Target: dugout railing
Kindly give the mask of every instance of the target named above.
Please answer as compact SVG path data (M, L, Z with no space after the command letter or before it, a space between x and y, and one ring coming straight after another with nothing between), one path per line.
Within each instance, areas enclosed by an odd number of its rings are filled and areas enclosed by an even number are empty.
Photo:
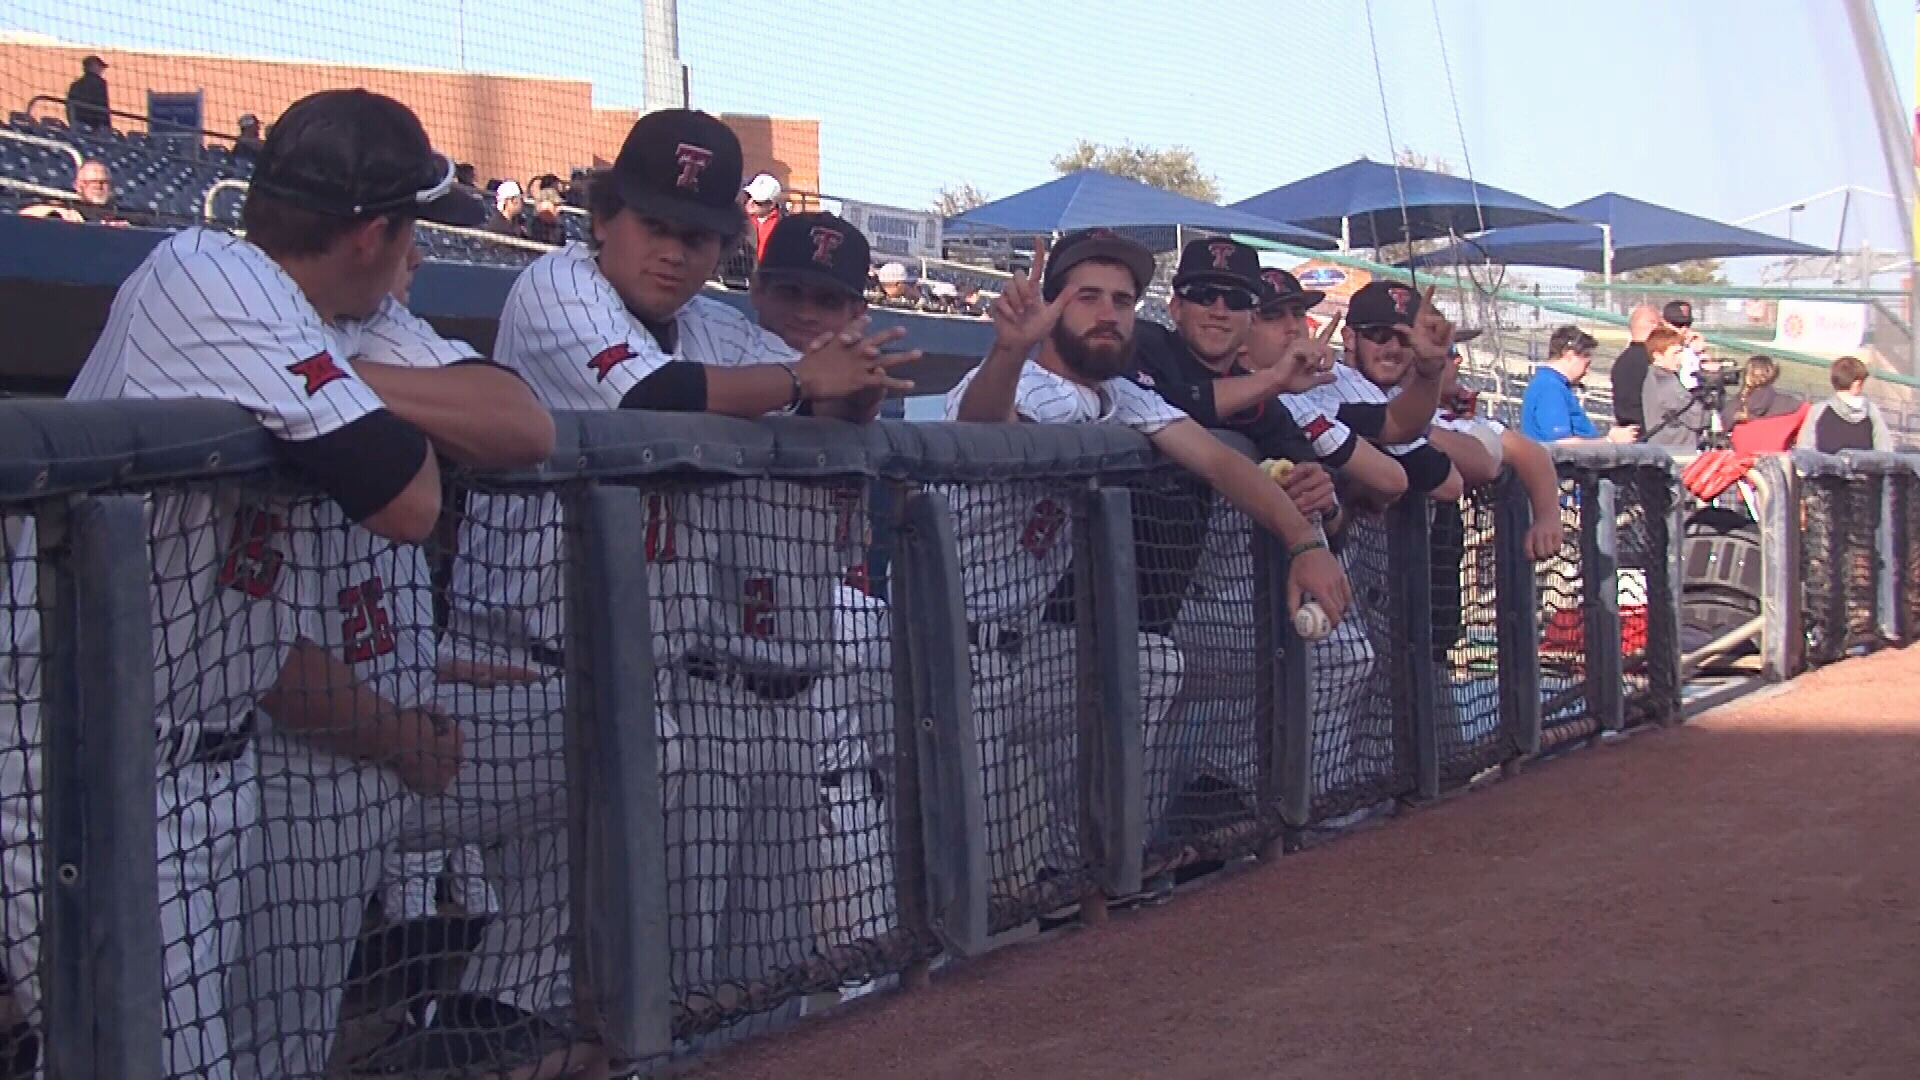
M1595 737L1680 718L1679 581L1684 500L1673 460L1643 446L1558 449L1565 545L1550 559L1527 558L1528 500L1510 473L1449 509L1410 501L1348 525L1338 542L1356 597L1346 629L1319 643L1300 642L1282 611L1285 552L1125 431L1028 425L870 424L607 413L559 415L557 449L541 469L448 479L452 524L507 522L507 547L440 538L432 545L443 640L460 637L461 563L545 572L560 583L562 648L538 659L563 674L556 812L534 846L572 856L538 871L567 881L507 939L509 954L560 944L572 957L572 989L507 1034L452 1040L445 1029L377 1028L350 1059L333 1031L334 1071L403 1073L448 1065L513 1067L586 1044L625 1062L655 1062L763 1027L850 986L921 979L934 962L988 951L1004 933L1063 910L1096 914L1186 868L1284 851L1386 808L1438 798L1508 767ZM0 755L7 802L5 903L10 1047L37 1036L50 1077L169 1075L156 1049L175 1038L157 921L155 708L180 696L155 669L155 502L184 491L310 501L260 430L227 406L146 402L0 402L0 513L9 541L0 723L16 734ZM1907 458L1795 458L1788 500L1812 535L1778 566L1806 591L1794 620L1816 626L1813 579L1836 581L1847 625L1906 641L1920 612L1910 554L1915 472ZM753 598L698 531L744 544L731 561L823 565L805 545L864 545L866 517L894 552L884 601L801 624L841 656L798 685L724 670L677 607L724 587ZM370 979L366 923L353 946L357 994L441 994L461 983ZM659 509L678 495L702 499L699 529L675 533ZM543 501L537 536L480 509ZM458 968L473 939L433 938ZM337 1022L382 1009L355 997ZM660 572L675 557L707 572Z

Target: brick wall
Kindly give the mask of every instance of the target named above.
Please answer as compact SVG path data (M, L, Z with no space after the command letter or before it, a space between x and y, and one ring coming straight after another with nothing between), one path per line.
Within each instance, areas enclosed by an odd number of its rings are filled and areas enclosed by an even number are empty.
M297 62L97 46L0 41L0 107L21 111L36 94L63 97L87 53L99 53L108 63L107 79L114 109L144 114L148 91L204 93L203 122L211 132L232 133L239 114L252 111L267 125L290 103L321 88L363 87L404 101L418 113L436 146L457 160L475 163L479 177L528 178L548 171L565 176L569 168L611 161L638 111L593 106L591 84L582 80ZM764 116L727 115L723 118L742 138L748 176L767 170L791 187L819 190L818 121ZM142 122L116 119L121 130L142 130ZM64 115L60 107L42 105L35 115Z

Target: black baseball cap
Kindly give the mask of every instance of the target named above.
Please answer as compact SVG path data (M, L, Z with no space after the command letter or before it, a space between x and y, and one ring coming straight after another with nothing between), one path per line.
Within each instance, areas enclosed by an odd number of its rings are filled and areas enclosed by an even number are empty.
M1690 303L1684 300L1675 300L1667 303L1662 310L1662 316L1665 322L1673 326L1681 328L1689 328L1693 321L1693 315Z
M268 131L248 189L299 209L329 217L360 219L407 211L423 220L452 225L480 225L488 219L486 203L456 188L454 162L435 152L417 116L401 102L360 88L321 91L298 100L283 112Z
M861 231L837 215L819 212L786 215L769 234L757 271L761 279L829 286L858 298L864 296L871 259L869 242Z
M744 226L744 214L737 202L743 168L743 152L737 135L716 117L699 110L669 109L647 113L633 125L610 172L625 205L640 214L732 237L738 235Z
M1120 263L1130 271L1137 291L1143 293L1153 277L1155 266L1153 255L1145 246L1106 228L1093 228L1070 232L1062 236L1049 251L1042 286L1042 298L1050 302L1057 297L1070 270L1078 264L1093 259L1106 259Z
M1311 310L1325 299L1324 291L1304 289L1296 277L1286 270L1277 268L1264 268L1260 275L1260 312L1270 313L1288 308L1296 308L1303 312Z
M1184 247L1172 285L1177 290L1191 283L1209 283L1239 286L1258 297L1264 294L1258 254L1250 247L1225 237L1195 239Z
M1346 319L1348 325L1357 329L1378 326L1412 326L1420 306L1420 297L1413 287L1404 283L1376 280L1370 282L1355 292L1349 302Z

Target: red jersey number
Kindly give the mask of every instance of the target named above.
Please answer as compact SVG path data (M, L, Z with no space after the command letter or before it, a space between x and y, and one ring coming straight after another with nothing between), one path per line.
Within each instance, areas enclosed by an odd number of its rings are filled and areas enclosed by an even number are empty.
M360 583L341 590L337 598L342 617L341 633L347 664L360 664L394 651L395 641L389 616L384 606L384 585L379 577L371 577Z
M1036 559L1045 557L1055 545L1065 521L1065 514L1061 507L1051 499L1043 499L1035 504L1020 541L1021 547Z
M648 562L672 562L677 556L675 536L676 522L672 503L669 496L655 493L647 495L645 504L644 553Z
M283 527L283 520L279 515L247 507L241 510L235 521L228 552L217 578L219 586L237 590L254 599L262 599L271 594L281 572L283 557L274 545L276 535Z
M744 580L742 587L742 633L750 638L769 639L774 638L777 607L773 580L769 577L754 577Z

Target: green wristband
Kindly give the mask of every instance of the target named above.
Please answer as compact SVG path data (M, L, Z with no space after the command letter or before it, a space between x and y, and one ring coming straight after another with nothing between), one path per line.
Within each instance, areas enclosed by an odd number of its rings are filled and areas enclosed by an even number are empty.
M1289 548L1289 558L1297 558L1311 551L1327 549L1327 544L1324 539L1317 537Z

